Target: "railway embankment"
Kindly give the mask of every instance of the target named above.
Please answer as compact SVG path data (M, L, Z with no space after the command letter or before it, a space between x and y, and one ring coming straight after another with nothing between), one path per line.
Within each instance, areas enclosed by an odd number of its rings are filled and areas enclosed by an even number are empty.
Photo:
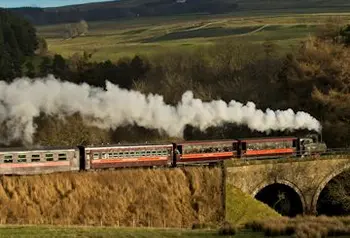
M129 169L93 172L73 172L26 176L0 176L0 224L41 224L64 225L87 225L151 227L192 227L196 224L203 224L215 226L228 218L230 221L239 223L253 218L258 213L271 215L276 215L270 208L266 206L235 189L229 189L229 200L224 196L223 181L224 177L221 168L195 167L188 168L164 169ZM225 217L225 206L229 209L229 217Z
M199 168L155 169L127 169L110 171L61 173L27 176L1 176L0 181L0 210L1 214L0 223L5 224L44 224L67 225L98 225L158 227L191 227L194 223L218 223L224 216L221 194L221 168Z

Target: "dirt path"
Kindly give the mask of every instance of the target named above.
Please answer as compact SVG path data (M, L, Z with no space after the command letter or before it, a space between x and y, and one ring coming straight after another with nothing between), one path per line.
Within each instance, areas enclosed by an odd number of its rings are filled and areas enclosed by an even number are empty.
M267 24L265 25L264 25L254 30L247 33L240 34L240 36L253 34L258 32L271 25Z

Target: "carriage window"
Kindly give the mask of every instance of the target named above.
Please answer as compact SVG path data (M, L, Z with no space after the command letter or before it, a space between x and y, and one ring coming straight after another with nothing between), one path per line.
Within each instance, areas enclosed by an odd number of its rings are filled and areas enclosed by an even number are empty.
M221 151L226 152L228 152L232 149L230 147L226 146L225 146L221 148Z
M146 155L149 156L150 156L151 152L150 151L146 151Z
M39 162L40 160L40 155L38 154L33 154L32 157L31 161L34 162ZM27 156L24 155L19 155L19 158L23 159Z
M26 162L26 155L18 155L17 162Z
M46 154L45 157L46 157L46 161L53 161L53 154Z
M238 148L238 143L233 143L233 150L237 150Z
M115 157L119 157L119 153L114 153L113 156Z
M93 159L99 159L99 153L94 153L93 155Z
M140 155L140 151L136 151L135 153L135 157L136 155L137 157Z
M152 151L152 155L155 155L157 152L156 151Z
M66 160L67 158L66 154L64 153L62 153L58 155L58 160Z
M4 155L4 163L12 163L13 162L12 157L12 155Z
M18 156L17 162L19 163L26 162L27 162L26 157L25 159L25 155L23 156Z
M123 152L119 152L119 157L123 157Z
M134 157L135 152L134 154L134 152L130 152L130 157Z
M127 151L128 152L124 152L124 156L127 157L129 157L129 152Z
M140 154L142 157L146 156L145 151L141 151Z
M215 148L211 146L207 146L203 148L205 153L208 153L215 152Z
M109 157L113 157L113 153L108 153Z
M4 158L4 163L12 163L13 162L12 157L12 155L5 155Z

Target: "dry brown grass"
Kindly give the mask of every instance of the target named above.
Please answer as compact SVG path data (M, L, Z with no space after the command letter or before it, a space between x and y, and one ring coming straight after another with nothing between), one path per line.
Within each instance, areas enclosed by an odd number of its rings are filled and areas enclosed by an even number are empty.
M302 238L306 237L309 238L313 237L317 237L339 236L350 235L350 217L331 217L321 216L317 217L307 216L299 216L295 218L289 218L285 217L281 218L276 218L260 220L253 221L246 224L246 228L252 229L254 231L260 231L264 232L265 236L275 236L290 235L294 234L295 237Z
M219 222L223 217L223 207L221 195L221 170L217 168L190 168L178 169L155 169L141 170L137 169L91 172L62 173L19 177L0 177L0 210L1 216L0 220L2 224L46 224L69 225L105 225L128 226L177 227L190 227L195 223L202 223Z

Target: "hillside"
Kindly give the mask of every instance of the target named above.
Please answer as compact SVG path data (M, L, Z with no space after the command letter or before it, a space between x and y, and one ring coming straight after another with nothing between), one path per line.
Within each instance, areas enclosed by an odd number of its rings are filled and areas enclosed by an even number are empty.
M247 13L251 14L251 11L273 11L304 12L329 12L346 11L350 9L350 2L343 0L304 0L306 1L292 0L281 1L275 0L183 0L135 0L131 1L113 1L98 3L94 3L75 5L53 8L15 8L10 10L27 18L34 24L39 25L54 24L70 22L75 22L84 19L87 21L96 21L129 18L156 16L167 16L196 14L219 14L230 13L247 15Z

